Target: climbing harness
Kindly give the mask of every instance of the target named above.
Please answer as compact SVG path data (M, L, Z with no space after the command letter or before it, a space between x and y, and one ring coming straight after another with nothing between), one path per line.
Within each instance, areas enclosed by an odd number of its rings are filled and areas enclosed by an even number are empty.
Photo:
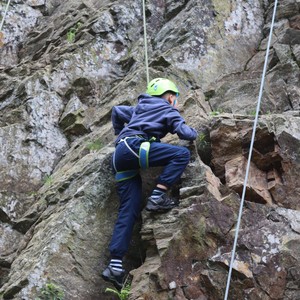
M122 142L124 142L126 146L133 154L135 156L138 158L140 157L131 149L131 148L128 144L126 140L132 138L136 138L134 136L132 137L125 137L125 138L120 140L119 143Z
M134 177L138 174L138 170L127 170L125 171L117 172L115 176L115 180L118 182L119 182L130 179Z
M224 300L228 300L228 295L230 284L232 270L235 257L235 253L236 249L238 236L240 225L246 190L246 186L247 184L250 166L251 159L252 155L255 136L256 129L258 121L258 116L260 108L261 101L264 85L265 78L267 67L269 52L272 36L274 25L277 6L277 0L275 0L274 5L272 20L270 30L268 42L267 49L265 57L264 66L261 81L260 88L257 105L255 119L253 127L252 135L249 152L246 170L240 206L237 224L235 234L234 242L233 246L231 259L225 294Z
M146 21L145 3L145 0L143 0L143 18L144 36L144 42L145 60L146 71L147 85L149 82L149 76L148 59L148 53L147 38Z
M155 141L157 139L153 137L147 141L142 142L139 149L139 155L133 151L133 149L128 145L127 140L127 139L134 138L143 138L140 136L130 136L122 139L118 142L118 144L122 142L124 142L126 146L132 153L135 156L139 159L139 165L141 169L147 169L149 166L149 157L150 143ZM138 169L133 170L117 171L116 165L115 162L115 156L116 150L113 155L113 166L116 172L115 178L117 182L127 180L132 178L138 174Z

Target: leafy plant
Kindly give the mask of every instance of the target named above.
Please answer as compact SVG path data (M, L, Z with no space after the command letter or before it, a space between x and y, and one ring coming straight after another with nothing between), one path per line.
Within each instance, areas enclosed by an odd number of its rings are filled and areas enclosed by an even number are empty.
M206 134L202 132L198 135L197 144L202 148L204 148L210 145L210 143Z
M129 296L131 287L131 285L132 284L128 283L123 285L125 286L119 291L117 289L107 288L106 288L105 292L109 292L115 294L119 297L120 300L127 300Z
M206 134L202 132L202 133L199 134L197 140L197 145L201 148L205 148L209 146L210 144L210 143L207 139L207 138Z
M82 24L83 23L79 22L73 27L71 27L67 33L67 39L69 43L73 43L75 40L76 32L77 34L78 30L82 25Z
M88 143L86 147L91 151L96 151L101 149L102 147L103 149L103 144L101 140L99 139L97 140L96 140L92 142L89 143L89 145Z
M53 179L51 175L46 175L44 179L44 181L45 185L49 186L53 183Z
M199 128L199 134L197 139L196 140L197 151L201 159L205 164L210 165L211 161L211 151L212 153L211 144L209 129L207 128Z
M71 28L67 33L67 39L69 43L73 43L75 40L75 36L76 32L75 32L74 28Z
M41 297L34 299L37 300L64 300L64 294L62 290L59 287L52 283L47 283L43 289L41 291Z
M211 117L212 116L216 116L224 112L223 111L221 108L220 110L218 110L210 112Z
M206 142L206 137L205 133L200 133L198 137L198 140L201 142Z

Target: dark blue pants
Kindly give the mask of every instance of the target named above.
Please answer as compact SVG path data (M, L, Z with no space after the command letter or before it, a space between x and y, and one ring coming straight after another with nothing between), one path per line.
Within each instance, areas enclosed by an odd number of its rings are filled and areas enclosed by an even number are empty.
M134 177L117 183L117 189L120 200L120 204L118 216L114 229L109 249L112 257L117 257L122 258L127 252L131 238L134 224L141 211L142 195L142 181L139 174ZM162 184L169 187L179 180L190 159L190 153L187 148L163 143L153 142L150 147L149 156L149 167L153 167L164 166L163 171L157 180L157 183ZM123 141L116 146L115 155L115 166L118 172L133 169L139 169L139 160L127 147ZM144 140L137 138L131 138L126 140L131 149L138 154L140 145Z

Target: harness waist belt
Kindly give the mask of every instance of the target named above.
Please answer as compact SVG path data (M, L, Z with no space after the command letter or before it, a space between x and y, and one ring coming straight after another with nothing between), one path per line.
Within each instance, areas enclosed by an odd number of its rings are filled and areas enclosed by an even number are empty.
M124 142L128 139L136 138L140 139L144 139L144 137L143 136L135 135L134 136L130 136L120 139L117 144L118 144L122 142Z

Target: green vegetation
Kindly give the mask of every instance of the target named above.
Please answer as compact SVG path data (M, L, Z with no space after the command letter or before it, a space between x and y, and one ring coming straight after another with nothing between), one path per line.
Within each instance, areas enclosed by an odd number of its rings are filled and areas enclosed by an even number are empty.
M64 294L62 290L59 287L52 283L47 283L44 288L42 288L41 292L41 296L35 299L36 300L64 300Z
M71 27L67 33L67 39L69 43L73 43L75 40L76 34L78 31L78 30L82 25L81 21L80 23L79 21L75 26Z
M44 184L48 186L51 186L52 182L53 184L53 179L51 175L46 175L44 179Z
M104 146L101 140L99 139L97 140L96 140L87 144L86 148L90 150L91 151L95 151L100 150Z
M224 111L222 109L218 109L220 110L217 110L210 112L210 116L216 116L223 113Z
M119 291L116 289L106 288L105 292L109 292L114 294L117 295L120 300L127 300L129 296L131 287L131 283L125 283L123 288Z
M200 133L198 137L199 142L203 142L202 143L206 142L206 135L204 133Z
M39 194L38 193L37 191L31 191L33 192L28 192L28 196L33 197Z
M198 147L201 149L205 149L210 146L210 142L206 139L208 138L205 133L204 134L203 132L199 134L196 142Z

